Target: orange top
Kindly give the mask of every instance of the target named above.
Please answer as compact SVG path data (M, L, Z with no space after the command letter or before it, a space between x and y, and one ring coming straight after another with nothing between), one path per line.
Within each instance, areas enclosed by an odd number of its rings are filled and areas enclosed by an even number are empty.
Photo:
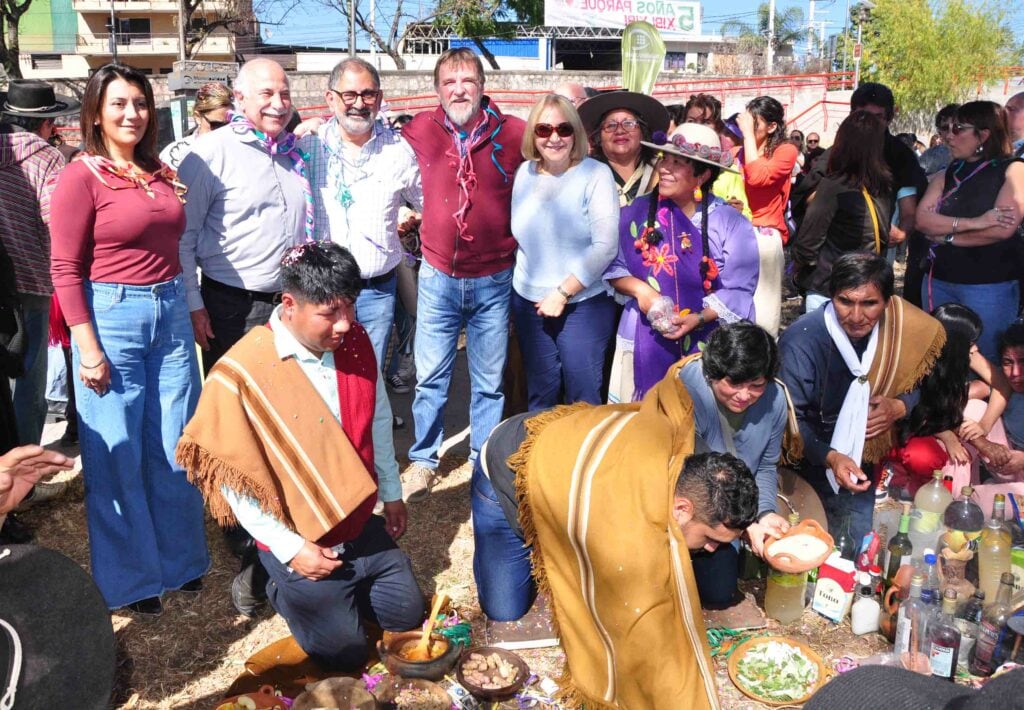
M752 223L756 226L773 227L781 232L784 243L788 241L789 233L785 218L786 208L790 193L792 172L798 156L798 148L787 141L777 147L770 158L758 158L749 162L744 159L742 148L735 149L734 154L742 164L744 183L749 206L752 212Z

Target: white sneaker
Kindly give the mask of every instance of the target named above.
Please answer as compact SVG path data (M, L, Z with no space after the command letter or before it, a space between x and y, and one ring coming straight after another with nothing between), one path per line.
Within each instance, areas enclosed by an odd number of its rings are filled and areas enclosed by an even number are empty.
M24 512L36 506L50 502L60 497L64 493L68 486L68 481L60 481L62 482L42 483L36 483L33 487L31 493L15 508L16 512Z
M437 472L420 463L412 463L401 475L403 498L407 503L415 503L426 499L436 483Z

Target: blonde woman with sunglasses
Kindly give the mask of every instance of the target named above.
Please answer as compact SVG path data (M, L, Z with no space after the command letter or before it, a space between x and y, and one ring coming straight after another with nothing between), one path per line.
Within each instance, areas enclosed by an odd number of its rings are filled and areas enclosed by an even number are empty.
M604 361L616 324L616 305L604 286L601 275L617 253L619 205L614 178L607 165L588 157L586 134L576 108L562 96L550 94L542 98L531 110L522 142L523 163L517 171L512 196L512 231L518 245L513 280L512 312L524 362L530 410L579 401L600 404L602 399Z

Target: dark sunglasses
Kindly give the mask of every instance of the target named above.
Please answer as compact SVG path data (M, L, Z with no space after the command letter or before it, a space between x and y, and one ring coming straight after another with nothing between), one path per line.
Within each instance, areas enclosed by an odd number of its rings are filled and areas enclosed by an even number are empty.
M950 131L953 123L948 122L944 122L936 125L936 129L941 133Z
M966 124L957 122L951 124L949 130L955 135L960 135L960 134L970 130L975 130L975 126L971 124Z
M820 141L816 139L809 139L805 142L809 145L817 145Z
M219 121L206 119L211 131L216 130L225 126L229 124L227 121Z
M558 137L566 138L574 135L574 129L572 125L566 121L555 126L544 123L539 123L534 126L534 134L540 138L549 138L553 133L557 133Z

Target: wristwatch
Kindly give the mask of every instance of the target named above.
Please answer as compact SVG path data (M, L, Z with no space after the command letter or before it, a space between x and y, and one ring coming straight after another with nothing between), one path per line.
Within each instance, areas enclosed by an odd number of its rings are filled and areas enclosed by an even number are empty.
M571 300L572 296L563 288L560 283L556 288L557 292L564 298L567 304Z

